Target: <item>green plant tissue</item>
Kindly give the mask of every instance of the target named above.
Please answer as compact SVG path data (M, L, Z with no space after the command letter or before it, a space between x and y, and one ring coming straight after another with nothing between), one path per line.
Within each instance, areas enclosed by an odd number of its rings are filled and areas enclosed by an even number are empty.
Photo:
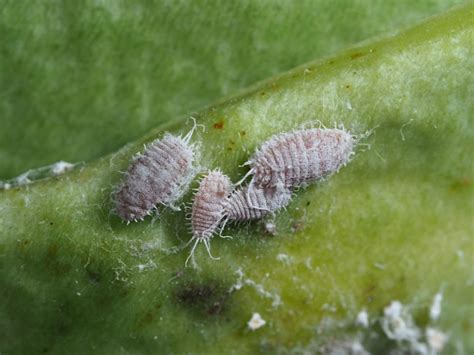
M1 0L0 9L0 180L9 179L31 169L62 161L73 163L89 161L110 153L162 123L200 108L244 88L253 83L386 31L391 31L456 4L460 0L389 0L385 1L317 0L294 1L290 0L188 1L157 1L85 0L71 1Z
M169 7L165 19L181 26L174 54L163 54L163 76L152 48L169 37L153 37L146 29L156 26L144 6L85 1L81 11L68 3L45 2L26 11L27 2L6 2L2 10L1 26L23 14L32 41L53 30L61 32L59 45L54 36L31 52L32 58L8 56L27 42L2 41L1 48L8 53L0 57L18 66L18 76L10 88L3 78L1 111L9 131L1 130L2 173L9 177L24 168L57 160L87 161L68 172L44 179L45 170L32 174L41 180L0 190L0 354L170 354L191 353L222 354L269 353L376 354L399 353L432 354L474 353L473 326L473 188L472 184L474 32L473 4L463 5L411 27L344 50L270 78L243 91L245 85L378 32L405 23L398 2L378 3L366 25L338 27L336 39L318 35L331 21L340 21L329 3L303 1L298 11L286 2L254 2L216 7L215 11L232 10L261 30L244 30L227 42L218 28L225 22L234 27L231 14L221 20L194 1L188 10L198 24L178 20L184 13ZM229 225L224 232L234 239L212 238L212 253L221 260L211 260L202 246L196 249L197 268L183 267L189 252L185 207L179 212L162 208L160 216L126 226L113 212L112 194L134 154L143 150L143 145L168 132L185 135L192 127L191 115L200 124L191 141L200 145L200 170L219 168L237 182L247 171L243 164L252 152L272 135L310 125L343 126L361 138L352 161L335 175L296 192L289 206L274 217L275 233L267 233L263 222ZM418 2L408 20L448 7L447 2ZM50 49L70 53L41 72L36 70ZM194 25L217 34L207 47L193 35ZM264 5L286 11L287 16L256 18L255 6L263 13ZM329 19L311 30L311 5L326 9L313 16ZM241 37L241 57L214 56L217 44L229 55L239 43ZM97 160L89 160L147 131L146 135ZM46 116L65 121L55 132ZM342 13L351 25L351 11L363 11L365 4ZM44 28L36 27L39 16L53 19ZM238 89L242 91L215 104L209 102ZM133 22L133 10L143 15L143 22ZM193 197L191 189L182 200L188 206ZM309 44L291 41L299 33ZM286 23L272 32L267 24ZM14 135L24 135L14 150ZM6 33L14 38L13 23ZM266 33L265 40L250 37Z

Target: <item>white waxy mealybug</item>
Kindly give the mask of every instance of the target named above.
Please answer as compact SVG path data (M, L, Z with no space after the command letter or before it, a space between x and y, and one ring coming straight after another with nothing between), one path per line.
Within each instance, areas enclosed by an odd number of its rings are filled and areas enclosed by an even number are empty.
M210 240L216 232L220 225L224 217L225 208L229 196L233 189L233 185L230 179L221 172L216 170L208 173L201 181L198 189L194 197L191 213L191 220L192 238L188 244L194 240L195 242L192 248L189 256L186 261L186 265L190 258L193 257L195 249L200 242L203 242L211 258L216 259L211 255L210 248Z
M174 204L184 193L195 175L195 170L193 166L196 154L194 145L189 144L192 134L196 127L196 123L192 130L184 137L171 135L167 133L162 139L158 139L146 146L144 152L136 156L129 166L123 182L115 196L116 212L122 220L129 222L143 219L147 215L151 214L156 205L161 204L177 209Z
M270 213L275 212L284 207L289 203L292 197L291 191L283 187L271 187L263 189L257 188L250 186L246 186L237 190L232 193L225 208L226 219L233 221L245 221L259 219Z
M354 139L350 133L340 129L315 129L301 130L275 135L261 146L247 163L252 168L246 176L253 175L250 185L262 188L272 187L282 184L286 187L292 189L320 179L332 173L337 172L340 167L347 163L353 152Z

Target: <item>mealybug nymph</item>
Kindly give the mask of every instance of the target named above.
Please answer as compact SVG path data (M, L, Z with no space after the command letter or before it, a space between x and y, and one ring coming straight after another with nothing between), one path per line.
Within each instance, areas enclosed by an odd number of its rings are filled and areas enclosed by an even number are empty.
M347 163L353 152L354 139L350 133L340 129L305 129L276 135L262 145L247 163L252 168L246 176L254 175L250 184L260 188L276 187L280 184L288 188L292 189L317 180L337 171L343 165Z
M259 219L270 213L275 212L284 207L289 203L292 197L291 191L283 187L271 187L263 189L252 187L254 186L246 186L237 190L232 193L225 208L226 219L233 221L243 221Z
M224 217L225 207L227 203L228 197L232 191L233 187L231 180L226 176L217 170L210 172L203 178L195 195L193 201L191 215L192 238L188 244L194 240L195 242L187 259L185 265L194 254L195 249L200 242L203 242L211 258L217 259L211 256L210 247L210 240L216 232L220 225Z
M122 184L115 196L116 212L122 220L129 222L141 219L150 214L156 205L161 204L177 209L173 204L183 195L195 175L194 163L196 146L188 144L196 127L196 122L193 129L183 137L166 134L162 139L158 139L146 146L144 152L136 156L129 166Z

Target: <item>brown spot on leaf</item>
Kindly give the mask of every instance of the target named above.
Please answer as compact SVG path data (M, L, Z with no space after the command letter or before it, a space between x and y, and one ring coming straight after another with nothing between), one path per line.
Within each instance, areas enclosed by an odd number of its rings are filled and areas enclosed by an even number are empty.
M202 315L208 315L212 316L221 314L225 309L226 304L230 295L228 289L211 282L211 283L200 284L194 283L190 283L186 285L181 289L176 292L176 298L180 304L187 308L189 308Z
M223 129L224 125L224 120L221 120L213 124L213 128L216 129Z
M454 181L450 186L450 189L454 191L457 191L462 190L470 186L472 181L471 180L471 179L467 177L464 177Z
M154 319L154 315L149 310L144 316L139 319L138 324L138 328L142 328L147 326L151 324L152 323Z
M47 258L50 259L54 259L57 255L59 248L59 247L57 244L53 243L49 245L47 249Z
M86 270L88 281L92 284L97 285L99 284L101 280L101 276L99 272L94 271L86 269L88 270Z
M355 54L354 52L351 56L351 60L353 60L361 57L366 55L368 53L357 52Z

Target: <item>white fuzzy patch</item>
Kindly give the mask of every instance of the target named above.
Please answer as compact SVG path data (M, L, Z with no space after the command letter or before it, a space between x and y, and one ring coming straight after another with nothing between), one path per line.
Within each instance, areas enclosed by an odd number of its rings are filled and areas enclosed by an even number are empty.
M364 328L368 328L369 324L369 320L367 311L365 310L363 310L359 312L356 318L356 325L360 326Z
M427 328L425 334L427 341L429 347L431 351L431 354L435 354L440 353L443 349L448 339L449 338L447 334L442 332L442 331L432 328Z
M415 342L420 336L420 332L414 323L411 316L399 301L392 301L391 304L384 309L384 316L381 321L382 328L388 338L393 340Z
M272 300L272 307L279 307L282 303L280 296L278 294L274 294L269 292L264 288L262 284L258 284L253 280L249 278L245 278L244 272L240 268L235 272L238 276L236 283L229 289L229 293L234 291L239 290L245 285L253 287L257 292L259 294L264 297Z
M433 300L430 310L430 319L434 321L435 321L440 317L441 311L441 305L443 297L443 294L440 292L436 294Z
M262 327L266 324L266 321L261 317L259 313L253 313L252 317L247 323L250 330L254 331Z
M59 161L51 165L51 172L55 175L60 175L64 173L73 169L75 165L64 161Z

